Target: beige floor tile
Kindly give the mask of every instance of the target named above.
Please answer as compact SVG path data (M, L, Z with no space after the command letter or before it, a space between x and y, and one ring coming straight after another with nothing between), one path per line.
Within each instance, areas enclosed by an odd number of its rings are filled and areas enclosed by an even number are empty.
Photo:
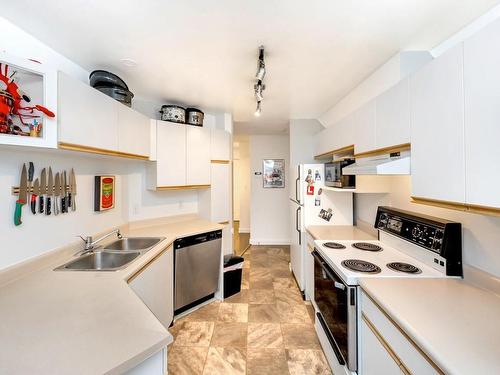
M220 303L219 301L215 301L196 310L184 317L185 320L192 321L216 321L218 316L219 311Z
M209 346L214 328L214 322L206 322L188 321L184 320L176 322L170 331L174 337L174 341L173 345L178 346L191 346L204 347Z
M267 256L268 255L258 255L260 256L255 256L251 257L251 261L252 265L251 264L251 269L262 268L268 268L269 266L269 260Z
M296 284L293 278L289 277L290 278L274 278L273 285L274 289L294 289L296 288Z
M248 322L248 304L238 303L221 303L219 311L218 321L227 322L240 322L244 323Z
M289 269L288 264L286 267L278 268L272 268L271 267L270 272L273 278L287 278L292 277L292 275Z
M332 375L323 353L321 350L301 349L287 349L286 354L290 375Z
M248 325L247 348L283 348L283 342L280 324L272 323L249 323Z
M281 324L282 333L284 341L285 348L290 349L321 349L313 324Z
M248 312L248 321L252 322L280 323L280 316L276 304L250 304Z
M210 346L215 347L234 347L245 348L247 343L247 323L234 323L216 322L215 326L211 341Z
M310 317L312 322L314 322L315 318L315 311L313 306L310 302L306 304L306 308Z
M269 269L267 268L255 268L257 269L250 268L250 276L251 280L255 279L255 280L263 278L270 278L272 277Z
M301 294L298 290L297 288L292 288L288 289L275 289L274 292L276 299L277 302L280 302L288 304L304 304L304 301Z
M310 317L308 312L306 306L302 304L290 304L281 302L277 302L277 306L280 317L282 323L312 323L311 317Z
M251 277L250 276L249 289L272 289L274 285L272 277L255 279Z
M229 297L224 300L225 303L248 303L248 296L249 290L247 289L241 289L241 291L232 296Z
M276 299L275 296L274 291L272 288L268 289L256 289L252 288L249 290L248 297L249 303L254 304L272 304L276 303Z
M208 351L208 347L191 347L169 346L168 357L168 375L202 375L203 370Z
M203 375L244 375L246 372L246 354L244 349L236 348L222 348L210 347L208 353L203 373Z
M268 349L247 349L247 375L289 375L288 366L284 349Z
M246 259L244 260L243 269L250 269L251 267L251 263L250 259Z

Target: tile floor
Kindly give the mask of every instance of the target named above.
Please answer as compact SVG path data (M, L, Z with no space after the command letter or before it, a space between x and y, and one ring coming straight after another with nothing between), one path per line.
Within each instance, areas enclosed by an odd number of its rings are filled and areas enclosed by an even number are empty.
M168 365L169 375L220 375L237 375L241 374L256 375L316 375L331 374L314 330L312 306L303 301L294 280L289 271L289 249L285 247L252 246L245 254L242 284L242 291L221 303L213 302L178 320L170 330L174 337L174 343L168 347Z

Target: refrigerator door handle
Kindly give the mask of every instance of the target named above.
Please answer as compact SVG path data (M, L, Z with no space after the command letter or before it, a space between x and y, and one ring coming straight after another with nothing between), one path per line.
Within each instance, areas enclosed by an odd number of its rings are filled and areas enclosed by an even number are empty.
M299 193L300 185L300 164L298 167L298 177L296 178L295 185L295 190L296 188L295 195L296 201L300 204L301 204L300 199Z
M300 215L301 207L298 207L296 211L296 230L298 233L299 245L301 245L301 229L299 224L300 220Z

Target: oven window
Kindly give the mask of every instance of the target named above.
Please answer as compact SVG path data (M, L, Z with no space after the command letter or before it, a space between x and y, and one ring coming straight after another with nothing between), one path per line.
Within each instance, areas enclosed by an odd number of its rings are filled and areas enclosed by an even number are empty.
M348 290L340 279L334 273L330 268L329 275L324 267L329 269L328 265L322 265L315 257L314 274L314 291L315 301L334 339L338 346L343 357L347 362L348 356L348 335L347 331L348 321Z

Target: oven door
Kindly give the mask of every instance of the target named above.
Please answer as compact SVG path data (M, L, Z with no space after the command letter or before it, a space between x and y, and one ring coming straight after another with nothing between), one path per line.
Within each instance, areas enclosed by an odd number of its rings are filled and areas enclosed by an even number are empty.
M356 287L351 287L345 284L342 280L321 257L315 249L312 253L314 260L314 291L315 301L319 311L317 314L318 319L329 340L335 354L340 365L347 365L348 369L353 372L357 371L357 345L356 341L357 337L356 316Z

